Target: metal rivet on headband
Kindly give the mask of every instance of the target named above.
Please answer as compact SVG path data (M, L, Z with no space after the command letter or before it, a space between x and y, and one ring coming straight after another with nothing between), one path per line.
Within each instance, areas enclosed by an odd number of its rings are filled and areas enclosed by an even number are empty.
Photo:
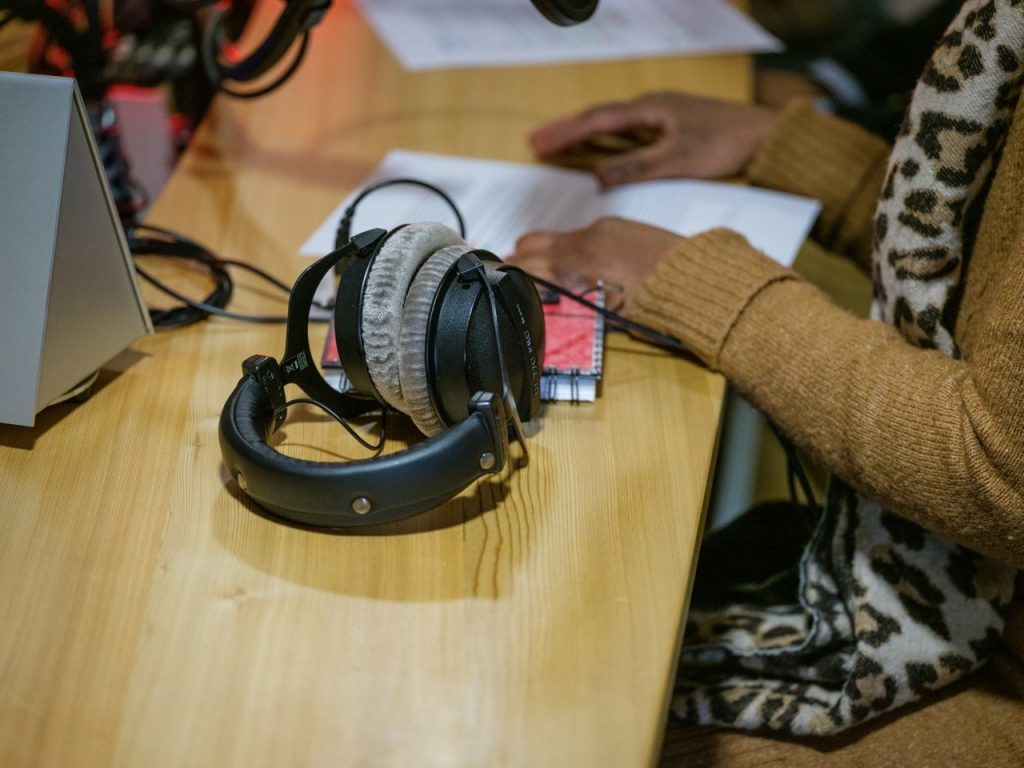
M369 499L365 497L359 497L354 499L351 506L353 511L354 512L359 515L364 515L369 513L372 509L372 505Z
M480 455L479 464L480 468L485 471L489 471L495 466L496 460L495 455L489 452L485 452Z

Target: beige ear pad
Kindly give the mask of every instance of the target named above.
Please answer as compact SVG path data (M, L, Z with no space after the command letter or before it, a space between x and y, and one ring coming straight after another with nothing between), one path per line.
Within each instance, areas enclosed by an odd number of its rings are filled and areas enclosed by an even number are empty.
M399 341L402 313L407 291L419 267L433 253L447 246L464 243L457 233L442 224L426 222L410 224L392 233L381 247L366 275L362 314L362 337L367 369L374 386L386 403L401 412L406 410L401 388L399 369Z
M428 320L435 297L446 274L462 255L472 249L467 244L463 243L441 249L428 258L416 275L408 291L402 318L399 349L399 362L402 395L405 401L405 410L419 430L429 436L442 432L445 426L431 400L427 366Z

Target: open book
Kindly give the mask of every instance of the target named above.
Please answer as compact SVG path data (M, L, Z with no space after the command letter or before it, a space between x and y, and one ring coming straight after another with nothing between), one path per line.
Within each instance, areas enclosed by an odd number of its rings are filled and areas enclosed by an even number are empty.
M537 165L442 155L394 149L353 193L336 207L300 248L300 254L318 258L333 250L338 223L349 202L366 186L385 179L414 178L434 184L446 192L459 207L467 226L467 239L473 247L486 249L504 258L513 252L518 236L537 229L563 231L583 227L602 216L617 216L647 223L687 236L718 227L728 227L744 235L753 245L783 265L790 266L821 208L817 201L783 193L725 183L688 180L661 180L636 183L602 192L592 175L583 172ZM386 228L417 221L436 221L454 226L452 211L437 195L419 187L400 185L377 190L360 203L352 224L352 233L376 227Z

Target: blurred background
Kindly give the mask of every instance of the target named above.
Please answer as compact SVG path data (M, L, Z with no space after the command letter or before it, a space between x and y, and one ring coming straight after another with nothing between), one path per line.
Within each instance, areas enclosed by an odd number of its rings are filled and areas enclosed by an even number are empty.
M218 88L203 67L201 46L211 7L202 0L0 0L0 70L75 77L83 94L114 197L124 223L135 221L159 192ZM228 47L240 37L255 0L233 0L218 29L219 44Z
M218 88L237 96L258 96L283 83L301 61L306 35L330 6L330 0L288 0L277 4L278 24L242 50L238 44L258 0L17 0L0 0L0 65L1 69L76 77L87 104L117 205L126 224L134 222L159 192ZM895 137L920 68L959 6L958 0L749 0L741 3L760 24L786 44L785 52L756 56L756 100L777 107L794 98L811 98L823 109L846 117L890 140ZM260 86L240 91L233 84L258 79Z

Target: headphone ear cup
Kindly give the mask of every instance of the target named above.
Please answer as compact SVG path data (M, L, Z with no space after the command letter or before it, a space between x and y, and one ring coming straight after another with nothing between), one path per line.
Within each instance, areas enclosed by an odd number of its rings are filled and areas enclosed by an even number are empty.
M448 246L436 252L423 264L409 288L403 312L399 349L399 358L401 387L407 413L420 431L429 436L439 433L447 426L435 406L428 367L430 341L431 315L445 278L461 256L470 250L467 244Z
M374 387L382 399L393 408L403 412L407 411L402 391L399 363L400 337L404 304L408 290L418 269L432 254L445 247L465 243L458 234L444 225L430 222L405 225L391 234L374 257L366 275L360 319L361 336L367 370Z

